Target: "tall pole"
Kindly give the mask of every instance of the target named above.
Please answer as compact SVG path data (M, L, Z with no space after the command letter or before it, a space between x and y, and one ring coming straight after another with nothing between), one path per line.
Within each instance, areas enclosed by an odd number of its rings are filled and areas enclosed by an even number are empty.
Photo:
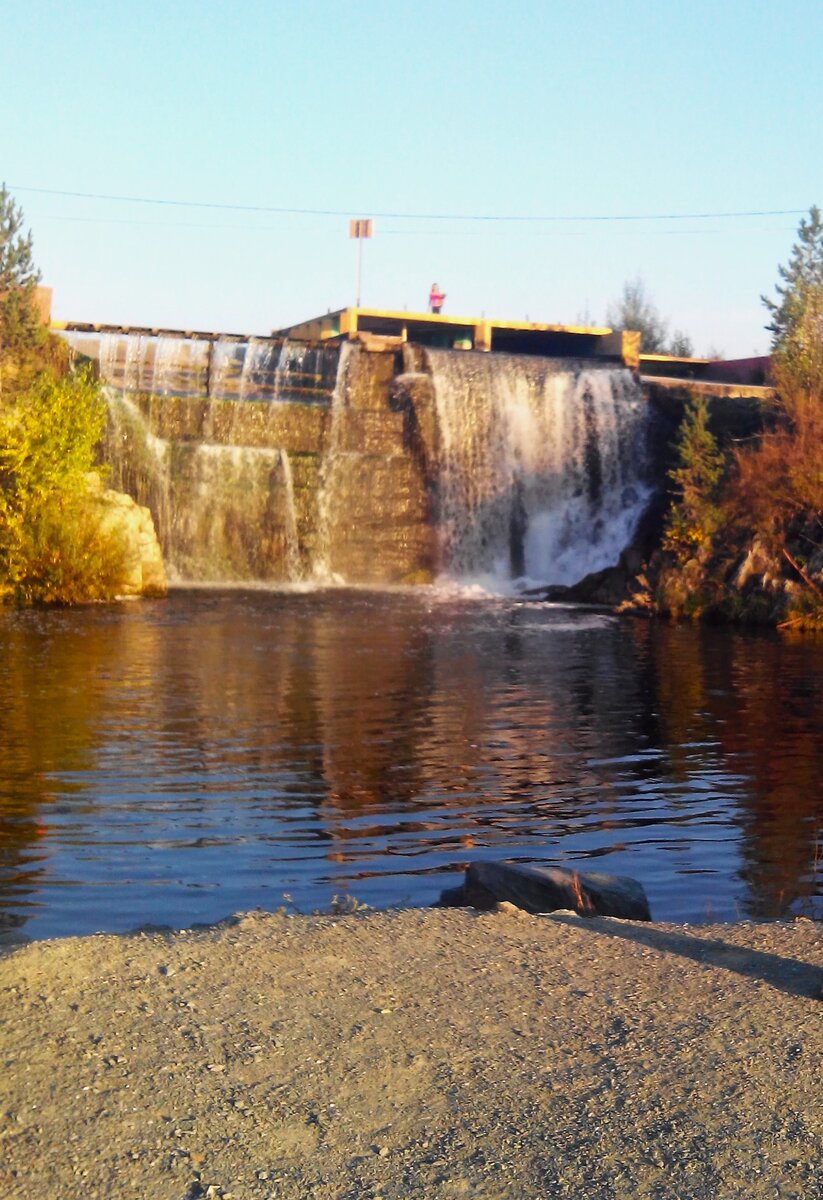
M362 233L358 237L357 274L356 303L356 307L359 309L361 302L362 263L362 256L363 238Z

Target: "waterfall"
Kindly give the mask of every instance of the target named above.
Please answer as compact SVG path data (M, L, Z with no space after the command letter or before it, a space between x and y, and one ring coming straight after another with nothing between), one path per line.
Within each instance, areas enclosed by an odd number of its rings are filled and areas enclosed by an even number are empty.
M328 405L335 383L339 352L337 345L295 342L275 337L176 334L156 331L100 331L66 330L61 335L78 355L98 361L100 378L122 392L267 402L293 402Z
M183 337L162 336L153 339L153 362L149 386L144 389L156 395L171 396L181 396L195 394L205 390L210 348L208 341L188 339Z
M115 333L106 333L99 336L98 357L101 378L124 391L130 391L143 389L150 390L152 379L154 355L149 339L139 335L127 335Z
M105 390L110 415L105 458L112 468L111 485L130 494L152 511L170 577L174 580L249 580L296 581L304 576L291 465L287 452L280 448L234 445L176 439L171 441L153 434L143 409L134 399L109 387Z
M590 573L615 564L634 533L651 493L646 479L647 409L634 376L627 370L535 357L428 350L424 353L433 380L437 419L437 507L443 572L449 579L486 581L498 585L519 578L554 584L573 584Z
M328 404L336 376L339 352L336 346L320 346L269 338L251 337L247 339L221 338L215 340L211 353L211 365L208 391L212 398L257 401L316 403Z
M404 348L404 371L395 352L374 352L362 346L297 343L281 339L115 332L75 335L77 352L98 357L111 412L106 452L114 486L129 493L153 512L171 578L181 580L244 580L370 583L419 582L437 576L506 591L526 583L569 585L616 562L630 543L652 491L647 462L648 413L637 381L629 371L599 362L415 347Z
M153 434L143 411L129 396L109 384L103 388L108 410L108 425L105 448L105 459L111 471L110 482L114 488L129 494L151 510L167 564L170 544L168 536L172 512L171 487L170 445L168 441Z
M174 479L175 507L170 530L170 565L178 577L186 579L225 580L288 580L297 568L298 556L290 473L284 465L284 455L281 449L201 443L179 448Z
M290 460L287 452L281 448L280 454L282 475L285 492L286 511L285 516L285 559L287 571L287 578L292 581L299 580L302 576L302 567L299 544L297 514L295 503L294 484Z
M344 466L343 434L347 401L347 385L352 349L350 343L345 343L340 350L335 387L332 396L329 429L319 477L317 543L313 568L313 576L318 583L341 582L332 569L335 518L341 472Z

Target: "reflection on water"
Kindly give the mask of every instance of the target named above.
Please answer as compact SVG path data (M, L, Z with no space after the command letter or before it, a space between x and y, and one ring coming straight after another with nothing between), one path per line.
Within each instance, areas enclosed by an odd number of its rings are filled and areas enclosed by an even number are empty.
M714 630L672 627L535 604L444 597L435 592L177 592L166 601L64 612L0 613L0 920L34 937L132 928L146 922L186 925L254 906L278 907L285 892L299 909L326 908L335 893L379 907L429 903L473 858L510 856L595 866L641 879L657 919L702 920L823 911L820 847L823 827L823 644Z

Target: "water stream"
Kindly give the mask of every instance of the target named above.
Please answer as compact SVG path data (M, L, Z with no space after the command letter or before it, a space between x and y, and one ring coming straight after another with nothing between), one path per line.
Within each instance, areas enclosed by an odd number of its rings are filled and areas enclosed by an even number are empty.
M0 922L35 937L134 927L149 921L184 926L258 905L325 909L337 893L377 907L430 904L473 858L515 857L631 874L645 885L655 918L694 921L823 914L823 742L823 644L714 629L680 628L519 601L467 599L437 590L382 592L333 589L302 594L254 590L174 592L167 601L42 613L0 611Z
M463 580L479 578L499 584L516 577L555 584L573 584L590 573L616 564L649 500L648 465L648 408L630 371L562 360L508 355L465 354L428 350L426 354L434 383L439 435L439 522L446 575Z
M588 574L616 564L650 499L649 409L631 372L596 362L409 348L418 377L429 381L435 432L425 464L417 457L387 399L376 404L368 361L348 343L339 349L264 339L203 341L108 334L99 339L100 370L109 382L111 425L106 456L113 466L113 482L152 509L173 580L374 581L374 556L402 543L421 509L428 508L439 574L452 581L481 582L491 591L509 591L515 583L573 584ZM404 571L399 550L396 578L428 565L410 556ZM299 458L299 488L293 470Z

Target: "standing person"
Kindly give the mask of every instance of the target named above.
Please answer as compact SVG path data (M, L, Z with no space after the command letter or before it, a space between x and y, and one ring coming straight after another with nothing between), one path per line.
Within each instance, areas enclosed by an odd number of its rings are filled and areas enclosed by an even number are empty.
M447 295L441 292L437 283L433 283L430 291L429 302L430 309L433 314L440 314L443 303Z

